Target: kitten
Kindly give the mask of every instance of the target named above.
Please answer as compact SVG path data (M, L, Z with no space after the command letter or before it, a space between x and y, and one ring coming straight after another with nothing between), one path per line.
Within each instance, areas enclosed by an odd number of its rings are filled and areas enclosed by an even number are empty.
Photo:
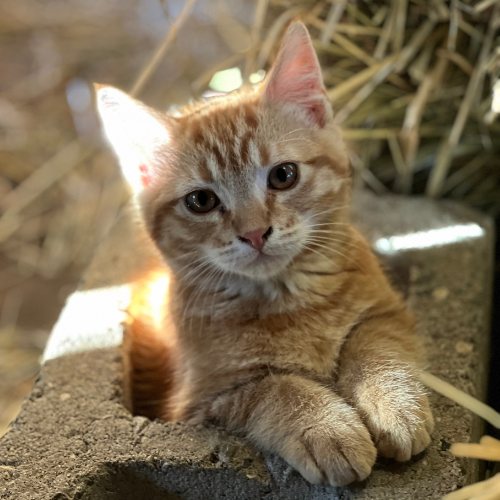
M428 402L417 377L421 350L414 333L414 319L399 295L390 286L370 248L349 222L350 168L341 133L333 123L332 112L323 87L320 68L305 25L296 22L289 27L271 73L260 87L187 106L174 116L155 111L109 86L98 90L98 106L106 134L119 159L125 176L135 189L137 203L149 231L171 271L168 295L168 323L177 336L178 353L170 358L175 371L172 393L156 411L163 419L218 423L233 431L241 431L262 448L279 454L309 481L342 485L367 478L378 454L404 462L428 447L433 421Z

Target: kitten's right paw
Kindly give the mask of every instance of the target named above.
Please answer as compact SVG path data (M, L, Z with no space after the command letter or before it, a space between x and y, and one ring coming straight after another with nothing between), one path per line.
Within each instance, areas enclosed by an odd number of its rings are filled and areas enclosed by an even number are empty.
M329 422L305 429L295 442L290 454L284 458L310 482L315 484L323 482L327 482L334 486L343 486L355 481L361 481L367 478L376 459L377 452L367 429L356 415L352 415L354 422Z

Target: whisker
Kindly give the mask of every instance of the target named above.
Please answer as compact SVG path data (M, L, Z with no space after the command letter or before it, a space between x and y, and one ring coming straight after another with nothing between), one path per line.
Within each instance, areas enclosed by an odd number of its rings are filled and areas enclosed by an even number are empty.
M323 233L336 234L343 235L347 235L346 231L321 230L313 229L318 227L333 226L349 226L352 224L341 222L327 222L329 223L308 224L304 226L298 225L301 229L311 230L309 232L310 234ZM298 228L296 227L287 230L279 233L279 238L284 238L288 237L292 234L296 233Z
M198 337L201 337L202 333L204 320L206 316L205 312L204 314L205 306L206 302L209 295L209 290L206 290L206 291L202 307L201 306L199 317L200 315L200 326L198 334ZM215 273L213 275L214 279L218 276L221 271L218 268ZM208 284L207 285L211 283L213 280L211 279L210 279ZM210 316L208 316L208 320L210 321L211 320ZM215 296L215 294L212 295Z
M169 258L168 260L169 262L173 262L197 253L198 251L199 250L195 250L187 253L183 253L183 254L173 258Z
M312 239L316 239L317 241L330 242L339 243L351 246L352 247L363 251L367 253L368 254L372 255L372 252L366 248L355 242L348 240L342 240L334 238L328 238L324 236L316 236Z
M181 320L181 324L184 328L186 327L185 323L188 319L188 315L191 310L191 304L195 305L197 299L198 293L202 288L202 287L206 280L196 286L192 292L184 308L183 314ZM207 271L207 269L199 276L205 276L205 278L210 277L214 270L214 269L209 267ZM189 327L189 330L191 330L192 324L193 315L191 315Z
M181 328L184 327L184 322L186 318L191 303L197 290L200 285L197 285L192 292L187 302L184 307L181 318L180 324ZM183 288L182 291L186 290L196 279L201 277L210 272L211 268L209 264L211 263L207 262L208 265L202 270L200 274L190 281L188 285Z
M215 302L217 296L216 292L224 277L225 273L223 270L220 270L220 276L219 280L216 285L214 293L212 295L212 301L210 309L210 313L209 317L212 322L213 318L213 317ZM200 332L200 337L201 335L201 330Z
M303 138L290 138L288 139L282 140L277 142L276 144L281 144L287 142L298 142L298 141L310 143L316 145L318 144L314 141L309 139Z
M319 251L306 245L305 247L304 245L304 249L306 249L322 257L328 261L332 263L336 263L332 260L334 259L329 258L325 255Z
M284 138L293 133L303 131L309 131L309 129L305 128L297 128L285 134L278 139L280 140Z
M352 226L350 225L352 224L345 222L336 222L332 221L332 222L323 223L313 224L305 226L307 228L311 228L323 226L338 225Z
M213 277L219 272L219 268L214 268L208 275L203 282L199 287L194 300L193 307L192 307L194 310L205 288L205 285L208 285ZM192 331L193 321L195 314L194 316L194 312L191 316L189 330ZM200 313L200 321L203 321L203 317Z
M294 269L298 272L304 273L305 274L309 274L321 276L334 276L347 271L341 271L332 273L330 272L312 270L302 269Z
M310 218L308 219L312 219L314 218L330 212L333 213L340 210L350 207L350 204L348 204L338 207L330 207L330 208L318 213L308 217Z
M309 239L307 243L311 243L315 246L320 248L324 248L324 249L337 254L343 258L348 258L349 256L350 255L341 252L333 248L321 244L317 241ZM308 249L311 249L310 245Z
M322 232L332 234L341 234L345 235L346 233L345 231L341 231L321 230L316 230L314 229L308 232L311 234L320 233ZM279 237L282 238L287 237L292 234L297 232L297 228L293 228L289 230L279 233ZM304 229L309 229L312 227L331 225L330 223L326 224L320 224L313 226L305 226ZM336 223L331 223L334 224Z
M191 270L189 273L182 275L182 271L188 267L193 266L201 261L208 262L208 258L205 256L201 256L193 261L192 261L183 266L181 269L174 271L176 274L180 276L179 280L181 281L185 278L191 274ZM195 269L199 267L197 265Z
M189 297L184 307L180 323L181 327L183 328L186 326L185 323L187 319L190 309L191 304L196 300L197 293L200 289L203 283L196 286ZM204 270L200 275L200 278L204 276L208 276L212 273L213 269L209 267Z
M324 249L330 252L333 252L345 259L347 259L352 263L359 267L358 263L357 262L353 260L352 256L346 253L343 253L336 249L325 245L320 244L319 241L324 241L322 240L312 238L308 238L306 241L306 246L308 242L309 243L313 243L316 246ZM310 246L308 246L309 250L312 250Z
M194 271L201 269L202 269L201 272L191 279L184 287L180 290L178 291L183 292L188 288L198 279L202 277L213 268L209 265L212 263L208 262L208 261L197 267ZM187 303L185 307L186 311L188 306L190 301L193 296L199 285L196 285L190 296ZM182 320L181 323L183 322Z
M206 257L203 261L181 277L179 281L183 282L182 281L198 271L198 270L202 269L205 265L210 265L210 261ZM186 288L193 282L191 281L184 287ZM196 278L197 277L193 278L196 279Z
M206 291L205 298L202 306L200 310L200 318L203 318L207 316L205 309L205 304L211 293L212 295L212 305L213 305L217 296L217 290L222 279L225 273L225 271L221 269L217 269L217 272L213 274L208 282L205 287ZM201 319L200 324L200 329L199 334L201 337L203 324L203 319ZM211 321L213 320L212 313L210 313L207 318ZM216 285L212 287L216 282L216 280L219 278Z
M343 235L347 236L347 233L345 231L341 231L323 230L316 230L314 229L310 231L309 234L323 234L321 233L330 234L334 234Z

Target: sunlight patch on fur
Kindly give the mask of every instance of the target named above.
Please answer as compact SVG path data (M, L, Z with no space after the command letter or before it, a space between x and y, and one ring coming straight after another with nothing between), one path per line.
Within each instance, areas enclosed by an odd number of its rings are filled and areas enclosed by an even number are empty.
M132 302L128 309L129 313L132 317L140 317L146 314L150 317L155 328L161 328L167 302L167 296L170 279L168 275L165 271L158 270L153 272L140 282L138 289L134 294Z

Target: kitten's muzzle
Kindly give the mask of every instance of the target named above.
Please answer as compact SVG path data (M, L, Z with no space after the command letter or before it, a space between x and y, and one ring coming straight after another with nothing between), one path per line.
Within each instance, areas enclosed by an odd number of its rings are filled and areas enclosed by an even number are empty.
M269 227L270 228L258 229L254 231L248 232L241 236L238 236L238 239L243 242L249 244L253 248L260 252L261 252L267 240L272 233L273 229Z

